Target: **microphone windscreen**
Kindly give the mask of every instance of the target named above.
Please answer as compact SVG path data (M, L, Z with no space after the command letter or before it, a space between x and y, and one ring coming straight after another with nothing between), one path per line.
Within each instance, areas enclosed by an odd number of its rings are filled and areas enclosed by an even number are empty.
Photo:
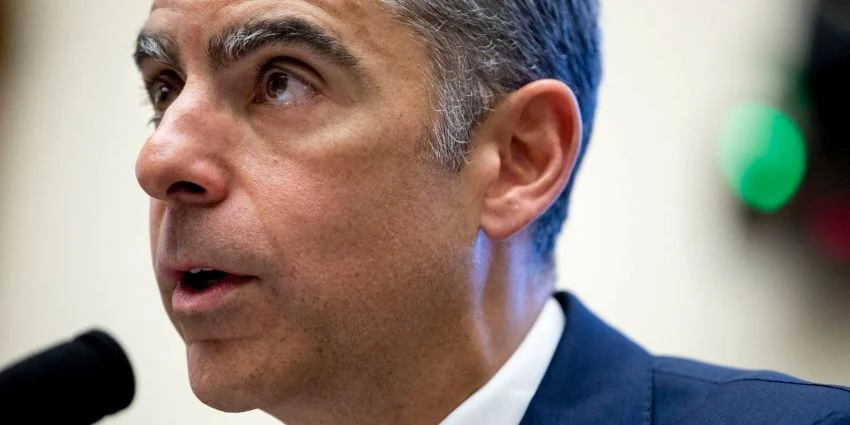
M79 336L68 342L55 346L23 360L0 372L0 423L9 424L92 424L106 416L117 412L129 406L135 394L135 378L127 355L114 339L102 331L93 330Z

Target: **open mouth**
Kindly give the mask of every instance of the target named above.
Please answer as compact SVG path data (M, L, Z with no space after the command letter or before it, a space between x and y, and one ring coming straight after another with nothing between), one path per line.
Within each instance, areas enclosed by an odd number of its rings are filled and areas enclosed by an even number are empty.
M197 268L184 272L182 282L183 286L192 291L198 292L203 291L218 285L227 283L235 280L239 277L225 272L213 269L203 268Z

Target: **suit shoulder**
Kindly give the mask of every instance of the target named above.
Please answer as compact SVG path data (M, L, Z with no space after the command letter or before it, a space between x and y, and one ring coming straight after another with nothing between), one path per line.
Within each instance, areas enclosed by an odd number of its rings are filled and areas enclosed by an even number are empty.
M775 372L742 370L715 366L688 360L668 357L655 357L653 363L653 410L656 424L679 423L695 424L728 423L814 424L850 424L850 388L808 382Z
M814 425L850 425L850 409L842 411L833 413L815 423Z

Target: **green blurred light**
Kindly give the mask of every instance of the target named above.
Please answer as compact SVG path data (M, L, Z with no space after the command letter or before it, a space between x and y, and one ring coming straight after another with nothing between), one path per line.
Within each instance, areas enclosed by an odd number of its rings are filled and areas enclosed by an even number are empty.
M768 213L777 211L793 198L799 187L806 171L807 160L806 149L801 132L793 120L781 111L768 105L748 103L737 106L730 110L721 129L719 151L720 163L724 178L739 198L746 204L758 211Z

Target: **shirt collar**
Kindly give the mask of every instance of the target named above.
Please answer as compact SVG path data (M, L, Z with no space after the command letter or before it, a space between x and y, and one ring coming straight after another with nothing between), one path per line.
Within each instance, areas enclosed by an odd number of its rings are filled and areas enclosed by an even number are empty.
M565 328L565 312L554 298L549 298L531 329L517 349L492 378L441 422L441 425L516 425L521 421L551 362Z

